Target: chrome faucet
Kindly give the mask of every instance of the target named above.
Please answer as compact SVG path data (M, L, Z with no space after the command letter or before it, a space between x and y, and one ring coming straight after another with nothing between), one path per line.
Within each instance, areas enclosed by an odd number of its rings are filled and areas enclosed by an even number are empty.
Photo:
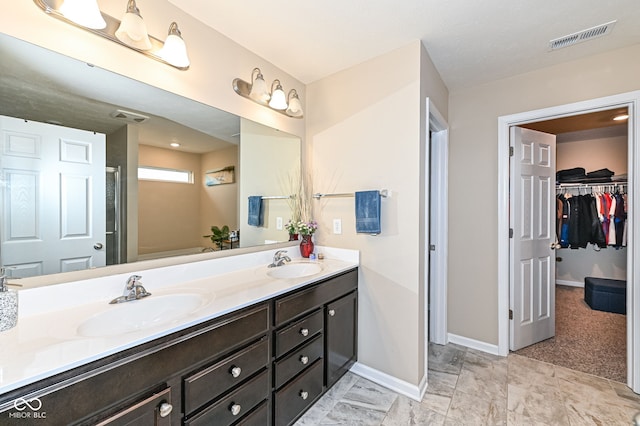
M287 255L286 257L287 250L277 250L274 255L273 262L267 266L269 267L269 268L282 266L286 263L284 262L290 262L291 260Z
M127 302L140 299L151 295L142 285L140 281L142 277L139 275L131 275L127 280L123 294L123 295L116 298L109 302L110 304L114 304Z

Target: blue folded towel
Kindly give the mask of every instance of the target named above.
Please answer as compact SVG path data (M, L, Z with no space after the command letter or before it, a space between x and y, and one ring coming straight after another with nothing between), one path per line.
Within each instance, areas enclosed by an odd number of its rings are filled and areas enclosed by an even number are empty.
M381 233L381 199L380 192L376 190L373 191L361 191L355 193L356 233L366 233L374 235Z
M262 205L263 201L261 196L248 196L248 225L258 227L263 226L263 220L264 218Z

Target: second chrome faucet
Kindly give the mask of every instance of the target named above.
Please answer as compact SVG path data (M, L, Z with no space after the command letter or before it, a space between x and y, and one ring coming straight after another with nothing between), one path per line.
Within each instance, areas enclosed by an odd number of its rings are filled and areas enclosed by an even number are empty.
M143 278L139 275L131 275L127 280L123 294L123 295L116 298L110 301L110 304L114 304L127 302L140 299L151 295L151 293L147 292L140 280Z

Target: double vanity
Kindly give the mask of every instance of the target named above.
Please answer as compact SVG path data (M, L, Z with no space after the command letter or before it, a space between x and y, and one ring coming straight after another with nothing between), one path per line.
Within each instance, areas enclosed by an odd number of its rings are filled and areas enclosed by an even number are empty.
M0 334L0 424L48 424L251 425L287 425L292 423L350 368L357 356L357 283L358 252L322 247L326 259L314 262L292 256L292 261L269 269L276 249L135 272L142 277L134 281L151 295L123 303L108 303L117 298L121 300L129 273L20 291L20 315L17 327ZM289 247L289 254L296 252L298 247Z

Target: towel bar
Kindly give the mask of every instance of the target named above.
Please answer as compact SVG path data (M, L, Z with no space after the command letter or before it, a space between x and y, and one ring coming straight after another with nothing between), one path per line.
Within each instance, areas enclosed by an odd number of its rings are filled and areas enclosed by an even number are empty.
M356 193L331 193L327 194L319 193L315 193L317 194L313 194L313 198L318 199L322 198L323 197L354 197ZM384 189L379 191L381 196L384 197L388 197L390 192L386 189Z

